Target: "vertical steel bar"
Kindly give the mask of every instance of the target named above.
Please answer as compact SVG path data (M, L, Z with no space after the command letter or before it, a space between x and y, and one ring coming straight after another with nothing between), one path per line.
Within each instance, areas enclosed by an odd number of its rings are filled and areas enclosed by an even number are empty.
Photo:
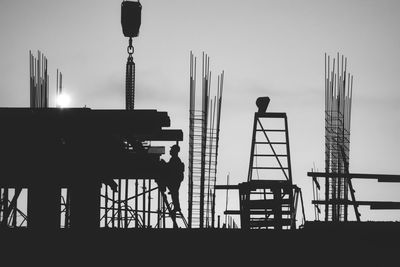
M135 200L135 227L137 228L139 227L139 223L138 208L138 199L139 201L138 192L139 183L138 185L138 179L136 179L135 182L135 197L136 195Z
M104 216L105 220L105 225L104 225L107 229L108 227L108 187L109 186L105 185L105 207L104 212L105 212Z
M143 208L142 213L143 227L146 227L146 193L145 195L146 191L146 187L145 180L144 178L142 181L142 210Z
M210 111L211 114L210 119L210 126L208 127L209 131L208 146L207 144L209 156L208 157L208 162L207 183L207 187L206 212L206 225L209 226L209 216L210 210L209 212L210 196L210 184L212 176L211 177L212 157L212 151L213 153L212 147L213 139L212 141L213 135L213 117L214 111L212 110L213 106L213 100L211 100ZM215 100L214 103L215 105Z
M1 225L1 221L3 217L3 192L4 190L1 186L0 188L0 223Z
M118 197L117 201L118 205L117 220L117 227L120 228L121 228L122 216L121 198L122 190L122 179L118 179Z
M45 94L46 100L46 105L45 105L47 109L49 106L49 84L48 67L48 62L46 57L45 73L46 85L46 96Z
M200 189L200 209L199 213L200 217L200 223L199 227L203 229L204 223L204 193L205 187L204 189L205 175L205 160L206 138L206 130L207 124L206 126L207 115L206 117L207 108L206 104L207 98L207 79L206 68L207 60L203 51L202 58L202 131L201 157L201 166Z
M17 225L17 216L18 204L18 200L19 198L18 195L15 201L15 204L13 208L13 211L12 224L15 229ZM15 187L14 192L14 197L15 197L17 193L17 189Z
M161 212L160 208L161 208L160 198L160 194L161 194L159 190L157 190L157 228L160 228L161 218Z
M7 186L5 189L4 187L3 200L3 214L2 221L3 219L2 224L4 225L8 225L8 222L3 220L6 220L6 211L8 210L9 204L9 189Z
M59 72L57 68L56 81L56 94L55 101L56 107L59 107L58 99L59 97L59 91L58 84L59 76Z
M112 208L111 221L111 225L113 229L115 226L115 198L116 192L113 191L112 196Z
M166 210L165 203L166 202L162 201L162 207L163 207L162 211L163 217L162 215L163 221L163 228L166 228Z
M286 141L287 159L288 165L288 176L290 183L291 184L292 184L292 180L291 163L290 149L289 142L289 136L288 131L289 133L288 126L287 118L285 115L285 129L286 129L285 133ZM290 194L291 196L293 195L291 194Z
M148 209L147 207L148 211L148 217L147 219L148 227L151 227L151 179L148 179Z
M328 133L329 129L328 130L329 124L330 106L331 92L330 87L331 89L330 82L330 57L329 55L327 59L328 61L324 63L327 64L327 68L328 72L327 82L329 87L327 91L327 100L328 107L326 107L326 112L325 129L326 134L325 136L326 148L325 157L325 172L329 172L330 148L330 144L328 139L329 137ZM326 178L325 179L325 198L326 200L330 199L329 191L330 185L330 178L328 177ZM328 201L325 205L325 221L329 221L329 206Z
M128 198L129 198L128 194L129 184L129 180L127 179L125 179L125 197L124 204L125 208L124 213L124 228L127 229L128 227Z
M228 201L229 191L230 190L226 189L226 196L225 207L225 211L227 211L228 207ZM224 225L226 226L227 222L227 214L225 213ZM229 187L229 175L230 175L228 172L227 179L227 184Z
M193 201L193 176L194 146L194 123L195 101L195 87L196 81L194 77L196 70L194 63L194 57L192 52L190 52L190 96L189 119L189 163L188 186L188 224L190 229L192 226Z

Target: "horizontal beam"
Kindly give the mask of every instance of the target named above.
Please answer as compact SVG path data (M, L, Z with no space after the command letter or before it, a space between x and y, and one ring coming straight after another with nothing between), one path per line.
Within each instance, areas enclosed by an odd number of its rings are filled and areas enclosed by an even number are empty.
M260 132L285 132L285 130L283 129L258 129L255 131Z
M321 205L328 204L347 205L366 206L370 206L371 209L379 210L396 209L400 209L400 202L380 201L359 201L339 200L328 200L330 201L322 200L315 200L311 202L313 203L311 204L323 204Z
M232 190L230 189L239 189L239 186L237 185L216 185L215 184L214 189Z
M286 142L254 142L254 144L264 144L279 145L285 145L288 143Z
M289 155L285 154L254 154L254 156L259 157L286 157Z
M131 135L133 136L131 137L139 140L152 141L182 141L183 139L183 132L180 130L165 130L163 129L161 130L147 133Z
M271 112L263 113L256 112L256 114L255 112L257 118L286 118L286 113Z
M271 209L277 207L281 207L285 205L290 205L291 203L290 199L269 199L263 200L265 199L262 199L258 200L252 200L242 201L244 202L243 205L248 209ZM251 211L248 213L252 213L252 211Z
M267 210L253 210L249 211L249 214L254 215L262 215L271 214L273 213L271 209ZM227 210L223 212L225 213L223 214L228 215L239 215L241 214L240 210ZM293 212L289 211L282 210L280 213L284 215L286 215L293 214L291 213Z
M252 169L256 169L271 170L277 170L275 169L279 170L280 169L285 170L289 168L287 167L252 167Z
M154 140L161 138L161 140L182 141L183 133L172 132L163 132L163 127L170 127L170 119L167 112L160 112L156 110L94 110L87 108L48 108L44 109L32 108L0 108L0 120L2 127L0 137L5 138L16 135L19 137L40 133L54 133L63 136L77 133L91 135L106 134L114 134L127 137L132 136L136 136L143 137L143 140L153 140L145 138L154 134ZM34 133L31 129L35 129Z
M333 178L357 179L377 179L379 183L380 182L400 182L400 175L380 174L373 174L353 173L344 174L346 173L336 173L316 172L307 172L307 176L312 177Z
M224 211L224 214L227 215L240 215L240 213L241 215L240 210L228 210Z
M276 220L272 219L256 220L250 220L249 225L251 227L267 227L276 226L274 227L281 226L290 226L292 221L290 218L282 218L284 219Z
M236 185L215 185L214 189L226 190L243 188L248 188L252 190L261 189L281 188L286 190L291 189L297 187L290 182L291 181L283 180L251 180L251 181L240 183Z

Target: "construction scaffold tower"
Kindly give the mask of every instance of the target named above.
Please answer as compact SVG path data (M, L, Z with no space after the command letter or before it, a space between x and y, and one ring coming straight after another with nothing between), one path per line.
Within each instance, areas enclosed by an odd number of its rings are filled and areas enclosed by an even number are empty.
M292 177L288 125L286 113L266 112L268 106L270 101L269 97L259 97L256 102L258 109L254 116L253 131L251 145L249 165L247 182L240 183L237 185L218 185L215 189L235 189L239 191L240 210L226 210L224 214L231 215L240 215L241 229L296 229L296 219L298 202L301 201L303 219L301 225L305 223L304 205L300 188L293 184Z
M190 56L190 100L189 123L189 155L188 212L188 221L189 227L194 228L214 227L215 221L215 194L214 187L216 183L217 175L217 163L220 125L224 72L218 76L217 89L217 94L214 98L210 98L211 83L210 59L203 51L202 58L202 72L201 109L196 109L196 58L191 51Z
M348 206L353 206L356 220L361 221L360 214L358 207L363 205L370 206L371 209L400 209L400 203L396 202L382 201L356 201L352 179L378 179L378 182L400 182L400 175L350 173L349 168L350 142L351 109L352 105L353 77L347 70L347 58L337 52L337 57L332 59L325 54L325 78L324 82L325 88L325 172L308 172L307 176L312 177L314 205L315 211L315 218L318 222L321 211L320 205L325 206L324 219L327 222L345 222L349 221L348 210ZM321 186L319 177L325 182L324 191L324 195L325 199L321 200L320 197Z
M353 191L351 180L341 177L341 174L349 173L350 132L351 104L352 99L353 77L347 70L347 59L337 53L337 58L331 61L331 57L325 54L325 153L325 172L336 174L336 177L325 177L325 221L333 221L335 222L348 220L348 209L349 191L354 201L354 189ZM317 178L313 178L313 193L314 199L318 201L320 185ZM315 216L319 219L320 210L319 206L315 203ZM358 210L356 208L356 216L359 218Z
M288 125L286 113L280 113L266 112L270 99L267 97L259 97L256 102L258 109L254 116L253 131L251 146L248 177L247 182L239 184L240 205L241 215L241 224L243 229L295 229L298 199L302 197L300 188L293 184L292 177ZM303 210L303 220L304 218L304 208Z
M348 172L350 144L350 129L351 107L353 81L353 77L347 70L347 58L338 54L336 59L333 59L333 64L331 69L331 65L330 57L325 55L325 171L329 173L344 173ZM332 178L328 177L325 186L325 194L327 200L348 200L349 186L351 186L351 181L340 177L336 178ZM325 221L348 221L348 205L344 204L325 204Z

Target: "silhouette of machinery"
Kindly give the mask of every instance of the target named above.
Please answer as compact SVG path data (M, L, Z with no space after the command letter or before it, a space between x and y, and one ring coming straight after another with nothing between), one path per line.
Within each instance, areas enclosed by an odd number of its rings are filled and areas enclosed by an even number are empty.
M225 214L240 215L241 225L242 229L296 229L296 218L298 202L300 197L302 201L301 189L292 183L292 177L289 142L288 126L286 113L278 113L266 112L270 101L269 97L259 97L256 102L258 109L254 116L253 130L249 166L248 177L247 182L240 183L237 185L222 185L216 186L216 189L239 189L240 207L240 211L225 211ZM303 220L304 218L304 207L303 209Z
M181 130L162 129L171 125L167 113L154 110L95 110L84 108L59 109L55 108L0 108L0 156L1 160L0 175L0 188L15 188L14 198L7 201L8 205L1 205L2 218L1 225L7 226L9 217L22 188L26 188L28 193L27 208L27 227L34 230L54 230L60 228L61 198L61 188L67 188L70 194L70 229L97 229L100 225L100 191L102 183L115 187L113 179L154 179L160 177L159 163L162 152L158 150L138 150L132 145L139 141L180 141L184 138Z

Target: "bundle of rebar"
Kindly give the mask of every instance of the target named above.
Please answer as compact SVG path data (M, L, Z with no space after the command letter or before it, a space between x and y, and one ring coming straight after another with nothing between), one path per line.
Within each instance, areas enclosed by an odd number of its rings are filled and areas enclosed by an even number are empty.
M31 51L29 51L30 67L30 107L35 108L47 108L49 105L48 100L49 92L48 88L49 78L47 68L48 64L47 59L39 50L37 54L37 58L35 58Z
M347 70L347 58L338 54L336 60L334 57L331 67L331 58L325 54L325 169L327 173L345 173L348 169L350 142L351 103L352 97L353 77ZM325 198L328 202L325 206L325 221L347 221L348 213L348 205L334 203L335 201L348 200L349 186L349 180L340 177L338 178L328 177L325 184Z
M196 58L191 51L190 56L190 96L189 127L189 156L188 221L189 227L198 228L209 227L213 227L215 222L215 194L214 187L216 183L217 169L217 162L219 137L222 99L224 72L218 76L217 95L212 99L210 99L211 82L210 59L207 54L202 54L202 80L201 103L201 109L196 109Z

